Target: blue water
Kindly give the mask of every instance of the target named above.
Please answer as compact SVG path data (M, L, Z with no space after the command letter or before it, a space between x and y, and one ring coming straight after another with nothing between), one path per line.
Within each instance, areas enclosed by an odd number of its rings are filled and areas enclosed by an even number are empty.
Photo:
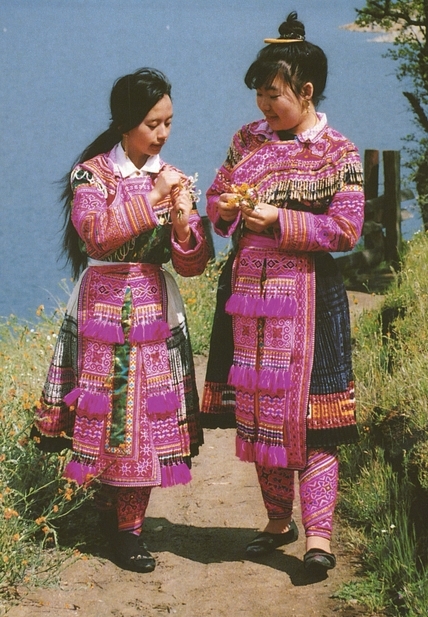
M112 83L119 76L143 66L154 66L165 72L173 84L174 119L172 135L161 156L190 174L199 173L199 189L204 193L222 162L233 132L246 122L260 117L253 94L243 84L243 76L266 37L276 35L277 27L290 10L297 9L306 26L308 38L323 47L329 58L330 67L326 98L319 109L327 113L330 124L354 141L362 152L368 148L399 150L403 147L402 138L415 129L402 92L404 88L394 76L394 63L382 57L388 44L373 41L375 35L351 32L339 27L355 20L354 7L363 7L363 0L301 0L289 3L279 0L234 2L230 0L16 0L0 0L0 117L2 140L0 151L0 261L1 276L0 314L30 318L41 303L49 313L66 295L58 283L71 276L58 256L61 237L61 216L58 181L68 170L79 153L109 122L108 99ZM204 203L201 199L200 210L204 214Z

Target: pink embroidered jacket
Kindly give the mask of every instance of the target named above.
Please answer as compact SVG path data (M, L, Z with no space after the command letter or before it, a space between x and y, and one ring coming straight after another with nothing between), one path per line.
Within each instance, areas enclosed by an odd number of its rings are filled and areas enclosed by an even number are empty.
M322 252L349 251L354 247L361 233L364 215L364 195L362 185L362 168L357 148L342 135L330 127L324 114L318 114L319 121L315 127L298 135L292 141L281 141L263 119L244 126L234 136L226 159L207 193L208 204L207 212L217 234L228 237L241 225L241 214L228 227L220 223L216 205L218 196L229 189L231 184L237 185L247 183L257 189L260 201L276 205L280 210L278 220L279 228L275 233L278 248L292 252Z
M146 174L136 177L122 178L115 165L113 150L112 153L100 155L91 160L77 166L72 175L74 194L72 213L72 220L84 245L84 249L92 259L112 261L164 263L171 257L174 268L181 276L196 276L202 273L210 256L201 219L196 209L192 213L190 219L190 227L196 243L192 250L184 251L174 237L169 217L171 202L170 198L161 201L152 208L145 195L153 188L156 174Z

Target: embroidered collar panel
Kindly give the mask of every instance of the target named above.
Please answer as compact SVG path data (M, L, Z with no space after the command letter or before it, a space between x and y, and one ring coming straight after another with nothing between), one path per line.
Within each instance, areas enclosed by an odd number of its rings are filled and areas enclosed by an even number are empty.
M309 142L313 143L319 140L327 125L327 118L325 113L317 113L318 120L317 124L313 127L295 136L300 142L305 143ZM272 141L280 141L278 134L272 130L266 120L262 119L251 124L251 132L256 135L261 135Z

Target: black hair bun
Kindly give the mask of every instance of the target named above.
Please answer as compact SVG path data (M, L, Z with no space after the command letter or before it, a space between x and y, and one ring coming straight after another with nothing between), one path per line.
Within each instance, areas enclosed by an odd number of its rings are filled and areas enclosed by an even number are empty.
M280 25L278 29L281 38L286 39L305 39L305 28L302 22L298 21L298 16L296 11L292 11L288 16L285 22Z

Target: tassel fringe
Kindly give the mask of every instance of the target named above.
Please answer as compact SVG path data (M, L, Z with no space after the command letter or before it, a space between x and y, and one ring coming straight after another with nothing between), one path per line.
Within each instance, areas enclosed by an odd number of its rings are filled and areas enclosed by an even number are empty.
M85 414L90 418L93 417L104 417L110 410L110 398L106 393L85 391L81 388L77 387L64 396L63 400L66 405L70 406L78 402L78 410L86 412Z
M150 396L147 400L147 410L149 416L163 415L167 415L171 413L176 411L180 406L180 400L175 392L169 392L159 395Z
M241 461L253 463L255 462L254 449L254 445L249 442L244 440L238 436L237 436L235 441L236 455Z
M68 393L63 398L64 403L68 406L70 406L77 402L78 399L82 392L82 388L77 387L73 389Z
M171 331L167 322L158 320L148 324L139 324L131 327L130 336L130 341L136 343L141 343L158 340L165 340L171 336Z
M226 312L233 315L234 314L255 318L266 317L280 317L291 318L296 315L297 305L295 298L288 296L282 297L260 298L253 298L249 296L237 294L232 294L226 303Z
M243 388L253 393L257 388L258 382L258 375L256 369L245 367L240 366L232 365L229 372L228 385Z
M258 443L254 444L244 440L238 436L236 438L236 455L241 461L253 463L256 462L267 467L287 467L287 455L284 446L272 446L265 444Z
M82 329L82 332L85 337L112 344L124 344L125 340L125 336L122 328L120 324L110 321L94 319L89 319Z
M191 473L189 467L184 463L176 465L169 465L161 467L161 487L165 488L180 484L188 484L191 480Z
M269 391L270 394L277 394L284 393L284 391L289 390L291 386L291 371L280 370L262 369L259 373L258 385L261 390Z
M283 446L276 446L259 443L256 443L254 447L255 458L256 462L263 466L270 467L287 467L287 457L285 449Z
M228 385L238 388L244 389L250 392L254 392L258 389L267 391L272 395L283 395L285 391L289 390L291 386L291 370L281 370L263 369L258 372L256 369L243 366L232 365L229 372Z

